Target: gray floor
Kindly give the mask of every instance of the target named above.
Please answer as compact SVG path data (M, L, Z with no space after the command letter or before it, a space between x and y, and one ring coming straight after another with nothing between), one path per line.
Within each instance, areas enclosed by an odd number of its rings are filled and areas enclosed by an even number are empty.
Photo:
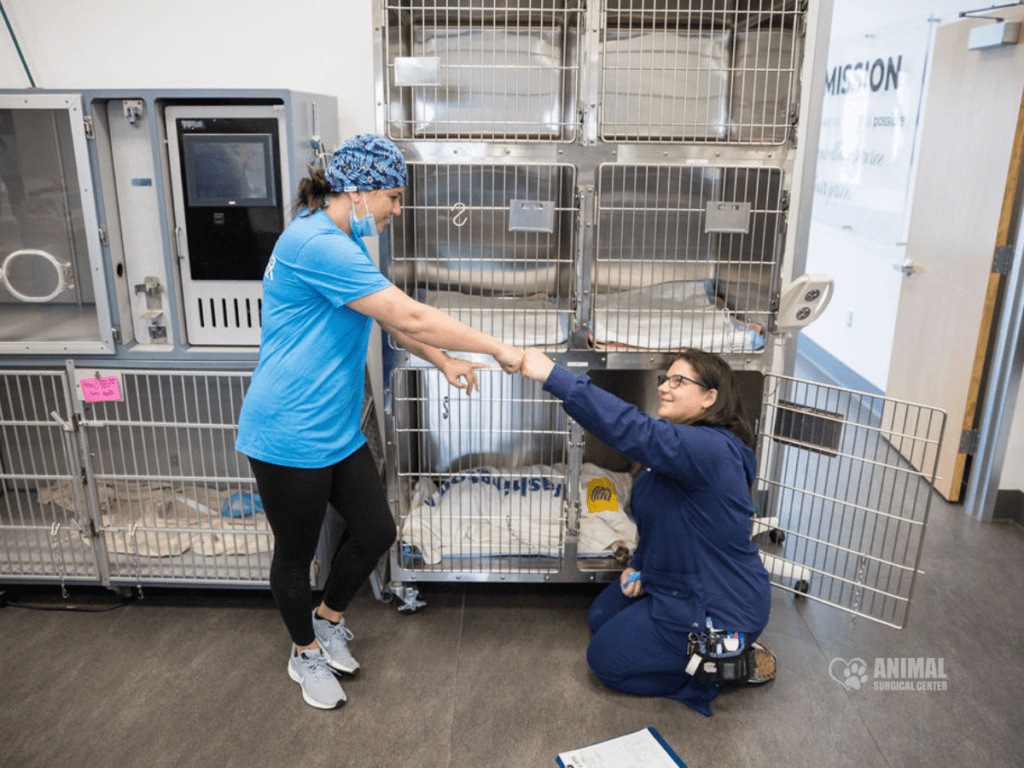
M766 636L780 655L780 672L775 682L718 696L710 719L669 700L635 698L607 689L595 680L585 664L586 612L595 586L429 585L422 591L429 605L420 614L406 615L376 601L367 587L348 611L363 672L345 685L350 701L338 711L321 712L306 705L285 670L289 642L267 592L206 591L191 593L147 590L144 599L105 613L84 613L114 599L73 588L69 602L81 610L41 611L0 608L0 764L7 766L515 766L553 766L558 752L654 725L689 766L1012 766L1024 762L1024 715L1021 692L1024 626L1020 595L1024 587L1024 530L1015 524L981 524L968 520L959 506L935 502L927 533L923 569L907 628L900 631L849 618L825 606L776 591ZM941 658L947 691L876 691L875 658ZM7 593L25 605L61 607L59 592L21 587ZM847 691L836 679L853 658L867 662L867 684Z

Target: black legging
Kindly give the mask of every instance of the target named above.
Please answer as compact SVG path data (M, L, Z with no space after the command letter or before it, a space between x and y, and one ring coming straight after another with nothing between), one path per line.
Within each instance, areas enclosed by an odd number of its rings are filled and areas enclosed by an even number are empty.
M365 445L350 456L333 466L315 469L285 467L249 458L259 491L263 508L275 538L270 577L272 594L293 642L300 646L313 643L310 565L315 553L328 501L345 521L345 532L332 560L323 595L323 603L332 610L343 611L396 538L396 529L370 449Z

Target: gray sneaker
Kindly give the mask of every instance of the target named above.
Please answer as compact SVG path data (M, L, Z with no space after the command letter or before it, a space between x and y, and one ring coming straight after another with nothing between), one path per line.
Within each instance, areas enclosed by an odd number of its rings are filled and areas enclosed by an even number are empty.
M291 655L288 666L288 673L292 680L300 684L304 700L310 705L322 709L333 709L345 702L346 696L340 684L328 665L325 657L319 650L306 650L296 656L296 646L292 644Z
M353 633L346 627L344 617L336 625L318 616L314 608L312 620L315 637L319 642L328 664L334 669L347 674L355 674L360 668L358 663L351 654L348 647L348 641L353 640Z

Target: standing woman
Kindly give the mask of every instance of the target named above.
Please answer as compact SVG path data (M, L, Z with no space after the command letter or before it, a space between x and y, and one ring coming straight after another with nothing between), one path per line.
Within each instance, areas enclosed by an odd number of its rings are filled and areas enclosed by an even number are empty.
M523 352L410 298L385 278L373 263L364 239L380 235L391 217L399 215L408 170L396 145L379 136L360 135L339 146L326 170L313 168L298 189L298 214L278 239L263 278L262 332L258 363L240 414L236 448L249 459L275 543L270 576L272 594L293 642L287 672L301 686L304 700L315 708L332 709L346 697L332 670L352 674L360 667L347 648L352 635L342 614L395 538L396 529L375 464L360 427L369 334L374 318L405 348L435 365L452 385L473 392L476 365L447 356L441 349L490 354L507 373L518 371ZM345 533L333 557L321 604L313 609L309 573L328 503L344 517Z
M701 634L710 620L715 630L744 633L748 644L754 643L768 622L770 603L769 576L750 537L752 502L749 490L755 478L754 436L743 415L731 368L718 356L698 350L684 350L658 380L659 406L657 419L593 385L587 375L573 375L533 348L523 356L522 375L544 383L544 390L563 400L564 411L591 433L645 467L635 481L630 498L640 537L629 567L596 598L587 616L593 635L587 654L589 666L603 683L629 694L670 697L710 716L709 704L717 694L717 684L703 685L687 673L689 636Z

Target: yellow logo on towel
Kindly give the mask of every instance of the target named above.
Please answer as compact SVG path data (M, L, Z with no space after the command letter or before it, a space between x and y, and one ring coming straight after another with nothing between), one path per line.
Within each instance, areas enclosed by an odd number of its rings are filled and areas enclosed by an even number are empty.
M609 479L603 477L590 480L587 485L587 501L588 513L592 513L604 511L618 511L619 507L614 485Z

